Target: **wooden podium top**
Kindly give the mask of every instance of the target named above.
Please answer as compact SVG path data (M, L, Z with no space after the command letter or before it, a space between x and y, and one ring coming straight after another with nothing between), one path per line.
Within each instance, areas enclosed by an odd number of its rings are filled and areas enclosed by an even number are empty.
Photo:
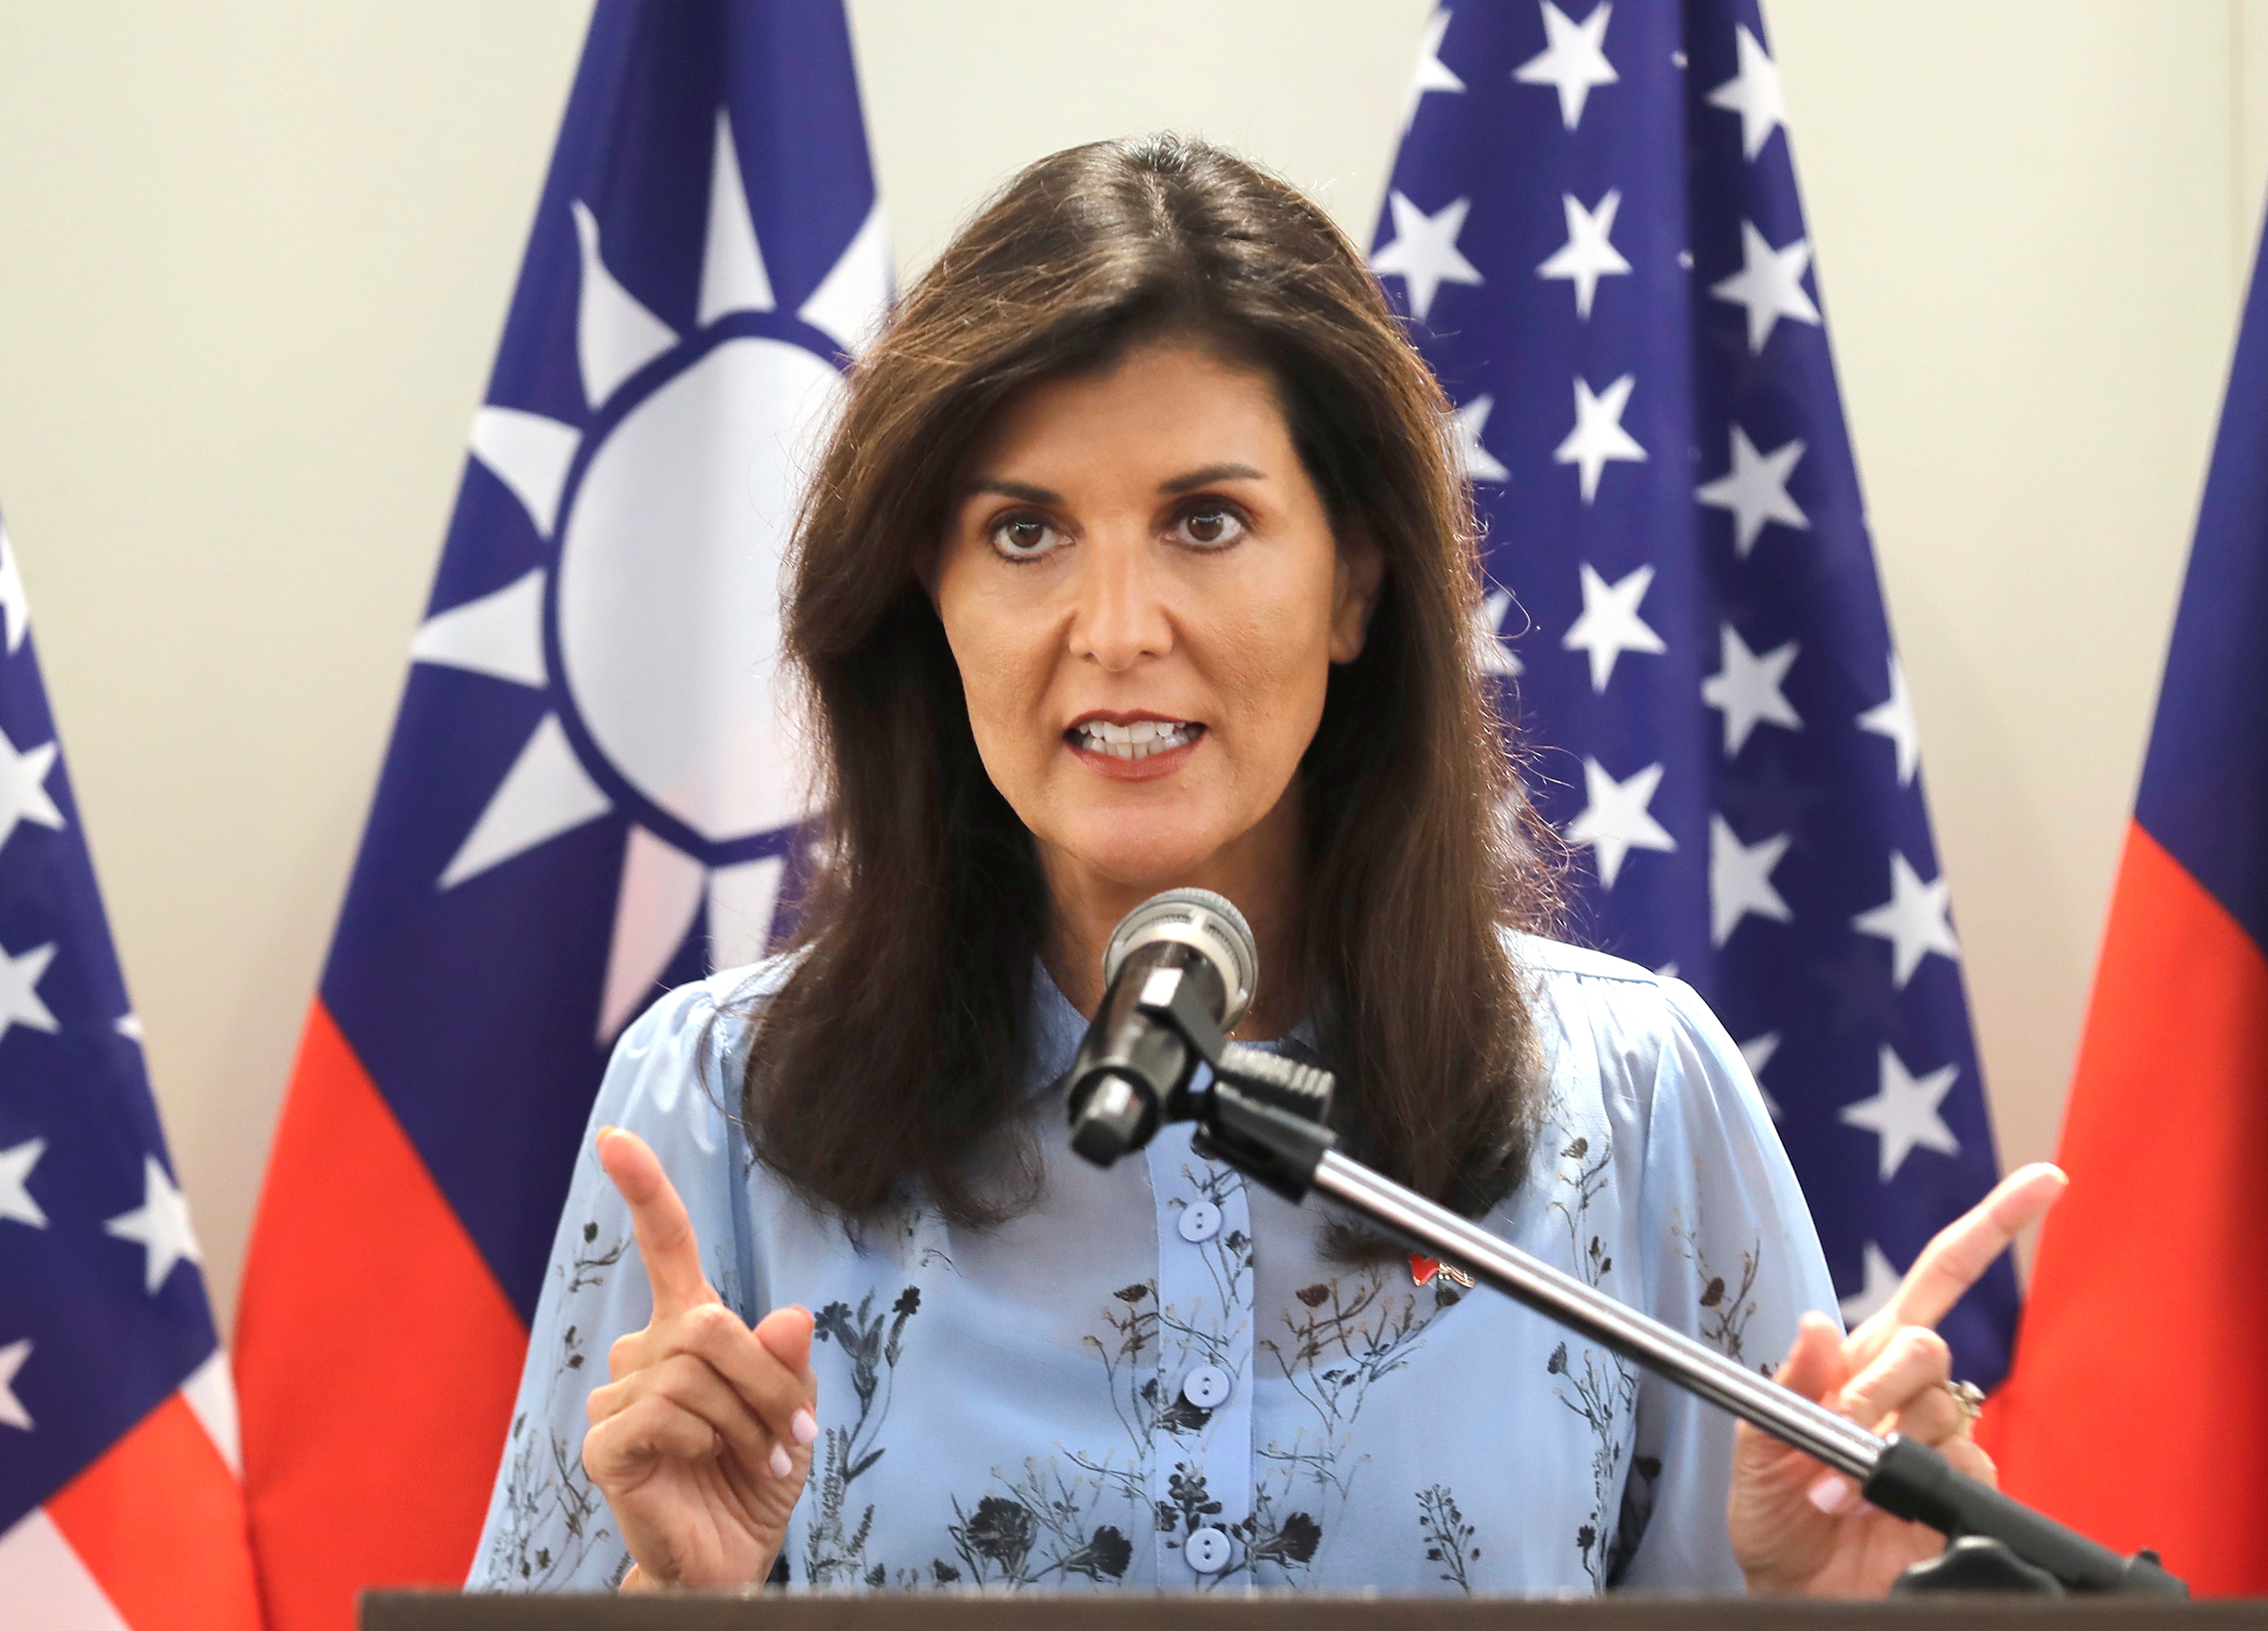
M361 1602L361 1631L747 1631L761 1626L787 1631L2042 1631L2050 1625L2073 1624L2092 1631L2181 1627L2197 1631L2268 1631L2268 1600L2188 1602L2137 1598L1911 1598L1867 1603L1803 1603L1619 1596L1601 1600L1376 1598L1295 1595L1229 1598L1119 1594L982 1596L924 1592L861 1595L469 1596L450 1593L372 1593Z

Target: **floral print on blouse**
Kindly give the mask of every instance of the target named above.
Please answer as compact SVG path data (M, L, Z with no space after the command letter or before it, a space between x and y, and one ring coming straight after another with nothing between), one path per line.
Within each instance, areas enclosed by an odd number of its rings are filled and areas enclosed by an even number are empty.
M821 1435L778 1572L792 1588L1304 1589L1423 1593L1592 1594L1610 1587L1738 1592L1726 1525L1732 1420L1515 1303L1407 1263L1348 1266L1324 1252L1322 1220L1192 1152L1187 1125L1166 1126L1144 1154L1101 1171L1071 1153L1057 1085L1086 1025L1042 971L1035 972L1027 1063L1047 1181L1038 1208L991 1231L960 1230L917 1205L854 1230L807 1207L754 1158L734 1112L754 1007L784 972L778 959L669 993L615 1047L591 1122L634 1129L654 1148L692 1214L712 1286L747 1321L790 1302L814 1310ZM1833 1289L1800 1189L1740 1051L1688 986L1602 955L1523 936L1515 941L1550 1065L1543 1125L1526 1182L1486 1220L1504 1238L1764 1372L1786 1352L1804 1309L1836 1314ZM608 1588L630 1561L579 1460L587 1392L603 1382L608 1345L648 1321L651 1298L628 1214L585 1141L560 1225L470 1588L527 1590Z

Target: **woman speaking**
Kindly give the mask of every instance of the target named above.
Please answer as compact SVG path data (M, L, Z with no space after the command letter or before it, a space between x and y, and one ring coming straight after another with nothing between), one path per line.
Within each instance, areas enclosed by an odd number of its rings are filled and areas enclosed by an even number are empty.
M1921 1439L1989 1479L1933 1322L2062 1185L2051 1168L2021 1172L1926 1251L1889 1308L1845 1339L1805 1203L1737 1048L1685 985L1554 940L1554 845L1521 799L1470 640L1477 586L1473 523L1440 394L1349 241L1294 190L1217 149L1159 138L1074 148L1028 168L942 253L861 364L799 521L785 618L787 655L808 683L830 825L793 951L669 993L622 1037L558 1231L507 1450L471 1583L475 1588L963 1585L1551 1593L1654 1590L1872 1593L1940 1541L1865 1507L1846 1482L1506 1299L1257 1188L1193 1152L1184 1124L1107 1171L1071 1155L1057 1083L1101 994L1101 948L1124 911L1163 888L1201 885L1236 902L1256 934L1264 979L1238 1037L1329 1063L1344 1148L1594 1286L1874 1428Z

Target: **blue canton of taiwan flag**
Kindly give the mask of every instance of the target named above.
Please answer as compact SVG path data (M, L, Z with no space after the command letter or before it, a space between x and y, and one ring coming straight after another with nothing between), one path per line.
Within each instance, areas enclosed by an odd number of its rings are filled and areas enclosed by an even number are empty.
M23 581L4 528L0 528L0 1621L63 1631L255 1630L260 1621L239 1483L235 1404L200 1273L201 1252L172 1171L126 993L30 636Z
M1796 188L1778 77L1756 0L1559 6L1547 0L1471 0L1437 11L1429 26L1372 262L1458 407L1457 431L1487 530L1487 653L1536 753L1534 787L1545 815L1587 858L1576 926L1602 948L1690 981L1739 1040L1771 1103L1852 1321L1878 1307L1930 1236L1983 1196L1998 1172L1947 900L1925 806L1911 701L1889 637ZM1960 1375L1989 1387L2006 1371L2018 1289L2005 1258L1944 1324Z
M894 269L872 177L845 19L838 0L600 0L542 192L369 823L293 1080L249 1261L239 1339L248 1485L264 1585L277 1631L348 1625L357 1585L463 1578L501 1455L561 1461L570 1524L606 1521L570 1447L512 1436L508 1412L573 1160L611 1044L662 988L762 955L806 844L811 788L776 685L780 559L803 476L843 394L842 369L888 306ZM551 1558L530 1554L507 1567L538 1590Z

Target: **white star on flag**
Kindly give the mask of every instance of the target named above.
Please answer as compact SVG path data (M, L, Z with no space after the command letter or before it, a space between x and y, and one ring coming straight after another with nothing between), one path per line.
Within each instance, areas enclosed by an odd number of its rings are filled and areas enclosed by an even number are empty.
M4 845L20 822L27 822L59 831L65 825L64 818L43 785L57 760L58 746L54 740L19 754L4 733L0 733L0 845Z
M1781 834L1752 846L1743 845L1721 815L1712 815L1710 878L1712 946L1722 947L1745 915L1752 914L1786 923L1793 914L1770 881L1770 874L1781 861L1792 841L1792 835Z
M1476 482L1485 481L1500 483L1509 481L1511 472L1482 444L1481 438L1495 402L1491 394L1481 394L1454 411L1454 419L1458 450L1467 479Z
M11 1026L18 1024L51 1034L60 1030L58 1022L36 991L58 948L54 942L12 956L0 949L0 1038L4 1038Z
M33 1424L31 1417L13 1391L13 1381L32 1350L33 1343L28 1337L0 1347L0 1424L26 1431L32 1430Z
M1948 1065L1917 1079L1911 1075L1889 1045L1880 1049L1880 1089L1876 1096L1846 1105L1838 1115L1842 1123L1870 1131L1879 1138L1879 1179L1887 1185L1915 1147L1950 1155L1959 1155L1961 1147L1937 1111L1957 1076L1958 1066Z
M1554 462L1578 465L1582 499L1587 505L1594 498L1604 465L1609 461L1645 461L1648 456L1645 448L1624 430L1620 422L1635 385L1634 374L1624 374L1595 395L1584 377L1575 378L1576 424L1554 453Z
M0 523L0 623L4 624L5 650L11 654L18 650L29 627L28 602L16 556L4 523Z
M1779 319L1785 316L1816 326L1822 321L1816 306L1800 284L1811 261L1811 249L1807 239L1798 239L1782 249L1773 249L1752 223L1742 221L1743 269L1712 286L1712 295L1746 306L1748 339L1751 352L1760 352Z
M1863 1252L1863 1282L1859 1291L1839 1300L1838 1306L1847 1330L1853 1328L1887 1306L1901 1284L1903 1276L1873 1242L1866 1243Z
M1761 1081L1762 1074L1779 1047L1782 1039L1780 1032L1773 1030L1738 1045L1770 1116L1777 1122L1780 1118L1781 1111L1775 1098Z
M1475 634L1476 661L1480 672L1487 675L1517 675L1523 670L1518 659L1508 647L1502 634L1502 622L1513 599L1511 591L1498 588L1489 594L1476 614Z
M28 1192L28 1177L44 1152L44 1139L35 1138L0 1152L0 1220L11 1220L43 1229L48 1221L42 1209Z
M1949 888L1944 877L1925 883L1899 851L1891 852L1891 899L1852 919L1854 928L1892 942L1894 984L1902 990L1925 957L1933 951L1957 959L1960 951L1949 922Z
M1704 679L1700 691L1705 705L1724 711L1724 751L1727 758L1736 757L1757 723L1769 722L1791 729L1801 730L1802 722L1780 688L1800 647L1793 640L1760 656L1751 652L1731 624L1721 624L1721 665L1719 673Z
M1786 483L1806 449L1803 440L1793 439L1769 454L1760 454L1737 423L1730 432L1731 467L1727 474L1695 490L1697 502L1729 512L1734 516L1736 557L1745 559L1767 522L1777 521L1797 530L1808 530L1808 519L1786 492Z
M1406 101L1400 128L1406 133L1413 121L1423 97L1431 92L1462 92L1466 88L1462 81L1440 60L1439 51L1452 18L1447 8L1436 11L1429 22L1422 45L1420 57Z
M1514 80L1530 85L1550 85L1557 89L1564 126L1571 131L1578 128L1591 87L1617 82L1618 76L1603 52L1603 40L1612 9L1606 0L1596 5L1580 25L1574 23L1550 0L1539 0L1547 43L1546 50L1515 69Z
M1602 882L1611 890L1631 848L1674 852L1676 842L1647 811L1662 779L1664 764L1648 765L1624 781L1616 781L1595 758L1585 758L1587 807L1569 824L1565 836L1571 845L1595 849Z
M1572 280L1580 318L1588 320L1600 277L1630 273L1631 266L1609 240L1622 196L1618 190L1609 190L1594 210L1586 210L1572 194L1562 195L1568 241L1537 267L1537 275L1543 278Z
M1656 574L1652 565L1641 566L1611 586L1586 561L1580 569L1584 609L1563 638L1563 649L1587 651L1594 691L1604 691L1622 651L1661 654L1668 649L1660 636L1638 616L1638 607Z
M107 1235L141 1244L145 1250L145 1288L149 1294L155 1295L180 1260L202 1264L202 1252L192 1229L185 1199L154 1156L145 1156L145 1199L141 1208L108 1220L104 1226Z
M1395 240L1378 249L1372 257L1371 267L1378 276L1400 275L1404 280L1413 316L1425 321L1440 286L1443 282L1477 286L1484 282L1482 276L1457 249L1456 240L1470 207L1470 198L1458 198L1430 216L1397 190L1389 196L1389 208L1395 223Z
M1775 129L1785 124L1786 111L1779 70L1757 38L1742 23L1736 26L1737 77L1716 87L1705 98L1710 106L1739 113L1742 121L1743 155L1753 161Z
M1860 714L1857 722L1860 729L1889 738L1895 746L1897 779L1901 788L1911 783L1918 764L1918 734L1911 697L1899 658L1893 653L1889 661L1890 695L1885 702Z

